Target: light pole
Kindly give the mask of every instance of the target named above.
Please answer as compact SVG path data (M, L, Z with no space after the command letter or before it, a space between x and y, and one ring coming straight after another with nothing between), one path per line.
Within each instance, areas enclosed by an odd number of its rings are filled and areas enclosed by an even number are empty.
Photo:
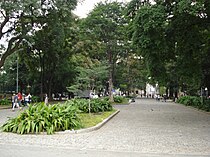
M30 88L32 87L28 84L27 86L28 92L29 94L30 92Z
M208 97L208 89L209 88L205 87L205 96Z
M16 83L16 93L18 93L18 77L19 73L18 75L19 71L19 67L18 58L17 56L17 70Z

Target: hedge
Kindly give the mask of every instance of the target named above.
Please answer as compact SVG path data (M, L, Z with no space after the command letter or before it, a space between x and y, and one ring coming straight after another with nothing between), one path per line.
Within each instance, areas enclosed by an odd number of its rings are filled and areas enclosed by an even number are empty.
M210 110L210 99L208 99L204 97L188 96L182 96L184 97L180 97L177 101L177 103L183 104L187 106L191 106L199 109L204 110L209 112Z

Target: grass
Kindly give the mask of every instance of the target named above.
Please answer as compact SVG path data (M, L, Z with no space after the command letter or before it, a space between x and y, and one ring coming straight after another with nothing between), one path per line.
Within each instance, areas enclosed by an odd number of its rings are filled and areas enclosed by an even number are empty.
M115 109L114 109L111 111L100 113L95 113L97 114L93 113L89 114L90 113L82 113L78 115L81 120L82 126L84 128L88 128L96 125L101 122L105 119L107 118L117 110Z

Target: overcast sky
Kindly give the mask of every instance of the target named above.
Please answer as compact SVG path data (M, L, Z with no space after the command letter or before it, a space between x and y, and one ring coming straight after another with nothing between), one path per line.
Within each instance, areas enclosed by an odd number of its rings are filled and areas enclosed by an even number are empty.
M78 4L78 5L75 11L74 12L75 14L82 18L86 17L89 12L94 8L94 5L101 1L103 2L106 0L83 0L83 2L79 3ZM131 0L118 0L116 1L122 2L127 2ZM110 1L114 1L116 0L108 0Z

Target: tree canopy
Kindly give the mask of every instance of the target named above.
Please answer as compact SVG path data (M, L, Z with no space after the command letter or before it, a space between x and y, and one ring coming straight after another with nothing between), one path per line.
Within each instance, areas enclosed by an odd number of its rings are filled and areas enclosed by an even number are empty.
M42 29L46 21L45 20L46 17L50 12L55 11L59 12L63 15L71 14L71 11L75 8L77 4L77 0L23 0L19 0L14 2L13 0L9 0L5 1L1 1L0 4L0 38L1 42L0 61L0 68L3 66L5 61L7 57L21 48L22 41L28 39L28 36L30 36L36 32L38 30Z
M200 86L205 86L209 87L209 81L206 80L209 78L209 69L205 65L209 63L208 59L205 57L209 56L209 33L209 1L194 1L184 0L178 1L174 0L168 1L164 1L156 0L153 4L148 1L143 1L139 2L134 0L129 4L127 14L130 18L130 36L134 44L137 45L148 66L150 76L161 84L171 86L171 84L178 86L187 85L189 92L198 90Z
M0 1L0 61L1 75L0 82L5 85L14 86L15 80L16 61L18 55L19 69L21 74L20 78L24 88L27 83L31 85L34 93L39 94L47 93L50 95L53 93L66 91L66 87L76 87L80 88L84 85L87 88L96 89L96 87L107 88L107 82L111 102L113 99L112 91L114 87L129 91L136 88L144 89L147 81L167 88L162 88L170 91L170 96L177 96L178 91L181 90L190 94L197 94L198 89L205 87L210 88L210 46L210 24L209 20L210 12L210 2L206 0L169 0L165 1L159 0L133 0L126 4L115 1L109 2L107 1L98 3L86 18L80 19L71 12L77 5L77 0L18 0L14 4L12 0ZM103 63L108 63L108 74L106 69ZM6 80L10 77L10 81Z

